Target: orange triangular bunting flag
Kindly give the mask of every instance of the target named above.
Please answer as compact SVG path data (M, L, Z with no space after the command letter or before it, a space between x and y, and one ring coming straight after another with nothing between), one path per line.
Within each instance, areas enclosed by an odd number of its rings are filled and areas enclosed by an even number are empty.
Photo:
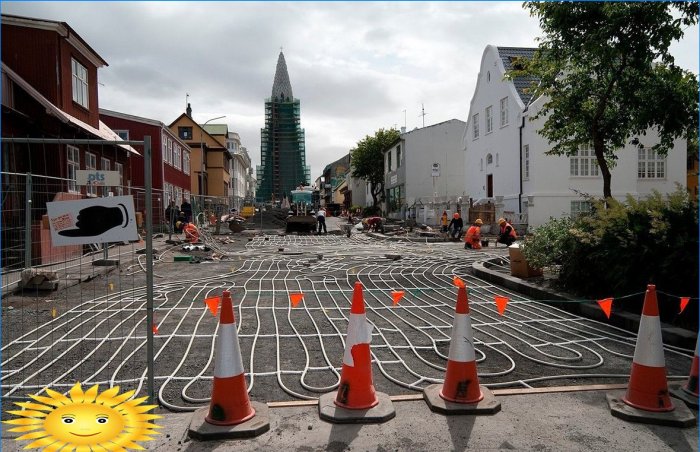
M214 297L206 298L204 301L207 306L213 315L214 316L216 317L218 312L218 308L220 303L220 297L216 296L218 297Z
M290 301L292 305L292 307L296 307L300 302L303 299L304 295L303 293L291 293L290 296Z
M156 323L154 322L152 326L152 330L153 334L158 334L158 327Z
M495 296L494 298L496 303L498 312L502 316L504 313L507 305L509 301L509 298L501 296Z
M687 306L690 300L690 297L681 297L680 302L680 312L678 313L682 313Z
M605 298L607 299L599 300L597 302L600 307L606 315L609 320L611 313L611 309L613 301L613 298Z
M460 288L461 287L465 287L465 284L463 280L457 276L453 277L453 283L456 287Z
M398 304L399 302L403 297L405 293L404 291L392 291L393 304L394 306Z

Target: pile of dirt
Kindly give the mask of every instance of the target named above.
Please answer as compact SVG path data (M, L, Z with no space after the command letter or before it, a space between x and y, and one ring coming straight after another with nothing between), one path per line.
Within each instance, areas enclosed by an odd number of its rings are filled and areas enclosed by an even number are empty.
M269 208L261 212L260 211L256 212L254 216L248 219L245 224L246 228L251 229L258 229L262 226L263 229L271 229L284 228L286 225L286 219L288 215L288 209L275 208L271 209Z

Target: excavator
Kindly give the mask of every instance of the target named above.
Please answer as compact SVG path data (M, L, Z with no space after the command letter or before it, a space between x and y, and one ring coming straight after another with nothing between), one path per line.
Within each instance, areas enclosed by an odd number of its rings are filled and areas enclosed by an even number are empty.
M289 215L286 222L286 233L294 232L299 233L312 233L316 231L317 221L315 215L319 199L319 191L310 186L301 186L296 190L292 190L290 198L290 208Z

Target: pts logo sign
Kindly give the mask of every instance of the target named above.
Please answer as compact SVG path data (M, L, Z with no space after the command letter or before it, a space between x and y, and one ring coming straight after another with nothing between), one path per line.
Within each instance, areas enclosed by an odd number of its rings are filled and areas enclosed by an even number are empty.
M78 170L76 173L76 182L78 185L101 186L109 187L121 185L120 181L119 172L115 171L82 170Z

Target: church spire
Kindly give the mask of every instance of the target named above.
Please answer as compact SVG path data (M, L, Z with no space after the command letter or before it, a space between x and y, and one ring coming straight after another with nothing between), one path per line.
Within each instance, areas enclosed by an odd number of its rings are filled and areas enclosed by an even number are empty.
M286 99L293 100L293 96L285 59L282 51L280 51L277 64L272 90L272 100L276 97L279 99Z

